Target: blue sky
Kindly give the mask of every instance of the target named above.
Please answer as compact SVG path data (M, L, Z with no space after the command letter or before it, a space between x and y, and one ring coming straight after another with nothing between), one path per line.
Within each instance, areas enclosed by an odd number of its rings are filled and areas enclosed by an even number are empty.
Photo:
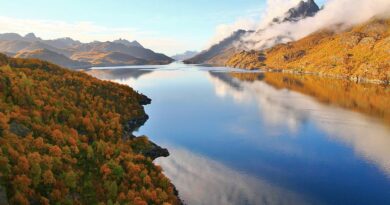
M258 21L266 6L266 0L147 0L82 0L33 0L0 0L0 33L9 32L17 32L22 34L33 32L44 38L55 38L69 36L83 41L102 40L111 40L121 37L130 40L138 40L144 45L161 52L172 54L188 50L199 50L205 47L215 33L217 27L222 24L229 24L241 19L250 19Z

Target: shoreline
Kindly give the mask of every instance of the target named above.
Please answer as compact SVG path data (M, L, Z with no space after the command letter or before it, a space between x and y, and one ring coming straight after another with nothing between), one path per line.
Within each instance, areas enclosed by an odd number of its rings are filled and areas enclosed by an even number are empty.
M390 84L390 80L369 79L369 78L354 76L349 76L341 74L330 74L318 72L306 71L299 70L293 69L286 69L264 68L256 68L254 69L237 67L223 66L229 69L241 69L244 71L251 71L266 72L281 73L285 73L299 75L310 75L314 76L330 78L334 79L345 80L350 81L356 83L363 84L367 83L372 84L389 86ZM215 65L209 65L208 66L215 67L219 67L221 66Z
M205 63L207 64L185 64L188 65L200 65L206 67L226 67L229 72L231 68L232 69L239 69L243 71L249 72L253 71L260 72L267 72L282 73L286 73L298 75L310 75L314 76L325 77L334 79L347 80L352 82L361 84L362 83L367 83L372 84L389 86L390 84L390 80L371 79L369 78L362 77L356 76L349 76L341 74L332 74L317 72L310 71L306 71L294 69L284 69L278 68L280 69L272 68L250 68L234 67L226 65L210 64ZM233 72L237 72L235 71L230 71Z
M370 83L368 84L387 85L385 86L390 85L390 81L386 80L372 79L362 77L354 76L348 76L340 74L326 74L318 72L302 71L300 71L292 69L275 69L270 68L266 69L258 69L259 71L272 72L277 72L293 74L298 75L310 75L314 76L330 78L334 79L347 80L352 82L361 84L365 84Z
M144 117L137 118L130 120L126 123L125 124L123 130L124 128L123 138L124 140L128 140L129 138L133 140L140 139L145 136L135 136L133 133L135 130L141 127L146 123L149 118L149 116L145 113ZM140 151L140 155L141 154L152 159L153 164L154 164L154 160L161 157L166 157L170 156L170 153L168 149L160 146L152 141L148 138L148 142L150 146L149 149ZM148 97L147 96L142 94L142 98L138 101L143 107L152 103L152 100ZM170 183L173 188L173 191L177 198L179 202L179 205L183 205L185 204L182 200L179 195L179 192L176 186L171 182Z

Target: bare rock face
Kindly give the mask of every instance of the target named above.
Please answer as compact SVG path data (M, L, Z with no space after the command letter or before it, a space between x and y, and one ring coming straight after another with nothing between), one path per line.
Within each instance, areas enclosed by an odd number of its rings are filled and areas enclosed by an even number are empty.
M205 63L220 54L230 49L231 48L235 48L234 43L238 41L245 35L250 31L241 30L237 30L228 37L221 41L219 43L212 46L208 49L203 51L194 57L183 61L186 63L189 64L198 64Z
M285 21L293 21L301 19L307 17L311 17L315 15L320 9L316 3L315 4L314 0L310 0L306 2L305 1L301 1L297 7L293 8L290 9L287 13L286 18L285 16Z
M301 50L294 52L290 53L286 53L283 57L284 57L284 61L287 61L285 62L296 60L303 57L306 53L306 51L302 50Z

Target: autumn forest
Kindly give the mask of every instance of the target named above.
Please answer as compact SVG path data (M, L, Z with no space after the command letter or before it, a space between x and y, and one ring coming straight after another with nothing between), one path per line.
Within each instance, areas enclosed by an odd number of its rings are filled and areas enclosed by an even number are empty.
M11 204L168 204L179 204L174 188L169 181L161 172L161 168L153 164L151 158L140 153L150 145L146 137L137 138L131 134L133 127L125 124L145 118L145 113L142 105L146 97L136 92L129 87L105 81L101 81L80 72L70 71L49 63L38 60L29 60L10 58L0 54L0 184L6 189L7 197Z

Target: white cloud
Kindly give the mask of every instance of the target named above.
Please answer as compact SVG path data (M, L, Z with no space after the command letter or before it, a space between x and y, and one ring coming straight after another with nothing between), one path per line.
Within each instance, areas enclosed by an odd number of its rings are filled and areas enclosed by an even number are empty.
M365 22L374 16L377 15L390 12L390 0L328 0L324 9L319 12L316 16L304 19L296 23L289 23L289 22L268 27L264 30L250 35L244 38L247 42L244 48L249 49L259 49L273 46L275 42L271 41L271 42L267 39L272 39L278 36L289 36L288 41L293 40L298 40L320 29L329 27L330 26L338 24L342 24L346 26L349 26ZM284 5L294 5L297 0L269 0L267 14L260 25L256 30L263 29L266 24L271 21L273 17L282 11L277 7L272 5L278 5L274 2L283 2Z
M209 47L220 42L222 40L228 37L234 32L240 29L249 30L255 29L257 24L257 23L254 19L250 18L240 18L231 24L221 24L216 27L215 33L214 35L209 42L206 47Z
M215 33L214 35L207 44L206 48L218 43L222 40L228 37L235 31L240 29L247 30L255 30L260 27L271 21L275 16L280 16L286 12L290 8L297 4L301 0L267 0L265 9L261 8L257 9L252 9L245 12L245 17L241 17L232 23L220 24L216 26Z
M263 12L264 14L264 8L262 7L258 7L260 8L251 9L243 12L243 16L238 18L233 22L229 23L220 24L216 26L215 31L213 37L209 40L204 49L206 49L213 45L218 43L222 40L228 37L235 31L240 30L238 29L248 30L252 30L256 29L259 25L259 22Z
M136 28L122 27L109 27L98 25L93 22L88 22L84 21L78 22L71 22L59 21L30 19L12 18L4 16L0 16L0 33L14 32L23 35L32 32L44 39L52 39L66 37L70 37L76 40L79 40L83 42L90 42L95 40L102 41L109 41L121 38L124 38L130 40L136 40L145 46L159 52L165 52L171 54L176 53L177 50L185 50L186 45L185 42L180 42L179 40L167 37L161 37L156 33L149 31L142 31Z

